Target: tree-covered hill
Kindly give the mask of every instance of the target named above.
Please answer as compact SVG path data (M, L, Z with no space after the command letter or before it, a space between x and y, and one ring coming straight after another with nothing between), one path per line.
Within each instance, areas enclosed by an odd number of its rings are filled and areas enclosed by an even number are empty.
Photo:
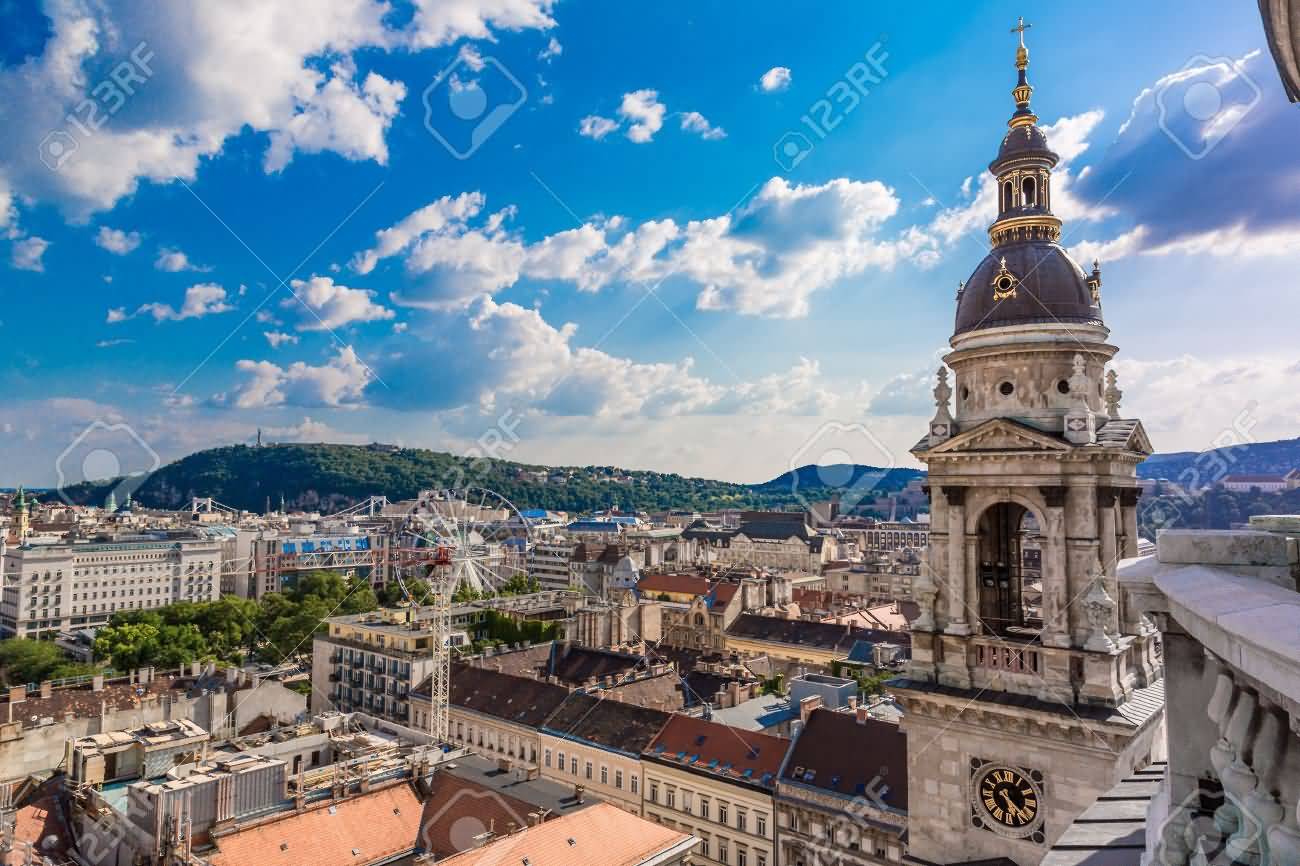
M805 501L829 497L833 490L822 479L837 480L809 466L761 484L749 485L608 466L552 467L492 459L474 459L428 450L377 445L281 444L261 447L238 445L198 452L160 468L134 493L137 501L150 507L181 508L194 497L211 497L228 506L256 511L278 506L282 495L288 507L334 511L373 495L386 495L391 500L412 498L422 489L474 486L496 491L520 507L582 512L618 506L625 510L641 510L800 507ZM855 479L879 477L874 489L887 492L900 489L920 471L852 466ZM102 503L111 484L83 484L65 491L74 502Z

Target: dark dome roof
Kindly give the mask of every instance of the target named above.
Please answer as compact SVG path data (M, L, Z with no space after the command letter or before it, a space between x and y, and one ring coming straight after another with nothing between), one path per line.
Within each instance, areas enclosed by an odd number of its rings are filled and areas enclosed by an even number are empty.
M978 329L1039 322L1102 323L1101 308L1094 304L1085 273L1058 244L1040 241L1009 244L997 247L986 256L971 275L961 294L956 315L955 334ZM995 301L993 289L994 278L1000 272L1004 256L1007 270L1019 281L1015 296Z
M993 164L998 164L1009 158L1034 155L1041 156L1050 160L1051 164L1055 165L1059 158L1049 147L1044 133L1037 125L1027 124L1010 128L1001 143L997 157Z

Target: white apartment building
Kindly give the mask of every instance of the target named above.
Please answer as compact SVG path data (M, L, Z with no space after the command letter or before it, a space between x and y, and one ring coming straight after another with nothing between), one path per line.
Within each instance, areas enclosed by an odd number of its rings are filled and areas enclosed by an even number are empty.
M580 542L563 538L546 541L538 541L529 554L528 565L529 576L537 580L542 589L567 590L574 584L573 563L574 553Z
M30 637L72 628L104 625L117 611L156 608L182 601L212 601L219 597L223 547L218 539L132 537L108 541L78 542L21 546L6 549L3 558L3 590L0 594L0 635Z

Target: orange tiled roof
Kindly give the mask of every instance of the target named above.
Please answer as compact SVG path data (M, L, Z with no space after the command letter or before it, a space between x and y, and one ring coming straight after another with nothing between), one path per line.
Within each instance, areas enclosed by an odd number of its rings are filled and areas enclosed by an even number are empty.
M564 816L441 861L439 865L478 866L527 863L531 866L571 866L584 863L599 863L603 866L635 866L660 853L689 842L692 836L636 816L608 803L601 803L584 810Z
M309 863L313 866L368 866L413 849L417 839L422 811L421 802L411 785L404 783L328 805L324 804L299 814L243 829L216 839L219 851L207 857L212 866L298 866Z

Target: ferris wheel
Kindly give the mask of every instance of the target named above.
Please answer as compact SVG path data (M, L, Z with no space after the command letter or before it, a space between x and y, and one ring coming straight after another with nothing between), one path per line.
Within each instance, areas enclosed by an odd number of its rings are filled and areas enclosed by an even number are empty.
M433 554L427 558L436 573L428 576L450 595L463 588L481 596L495 595L517 575L526 575L530 523L510 501L496 492L484 488L467 487L423 492L408 512L401 531L404 544Z

